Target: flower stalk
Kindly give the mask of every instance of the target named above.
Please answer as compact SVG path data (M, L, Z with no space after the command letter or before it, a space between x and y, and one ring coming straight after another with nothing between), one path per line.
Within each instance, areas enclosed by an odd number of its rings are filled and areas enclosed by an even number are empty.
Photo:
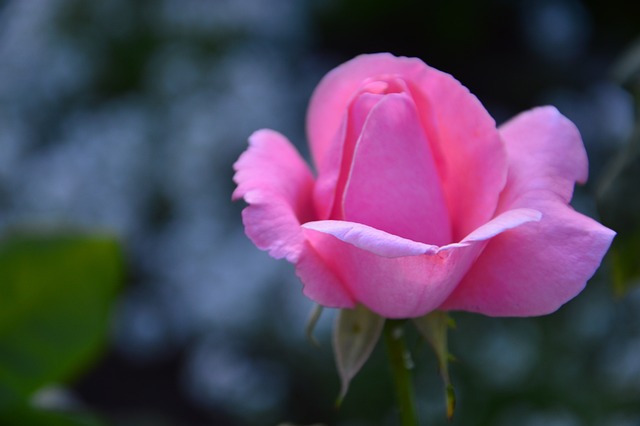
M404 333L404 320L386 320L384 328L384 336L390 363L391 371L396 391L397 402L399 408L402 426L418 426L418 420L411 374L412 363L407 349L405 344Z

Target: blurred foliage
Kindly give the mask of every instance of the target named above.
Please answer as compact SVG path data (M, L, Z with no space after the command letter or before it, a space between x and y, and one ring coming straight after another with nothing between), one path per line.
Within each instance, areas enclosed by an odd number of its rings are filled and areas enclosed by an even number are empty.
M0 420L1 424L6 425L50 426L106 426L106 423L88 414L68 413L39 410L24 406L19 407L12 407L11 409L0 411Z
M635 131L628 147L621 152L600 190L598 201L604 224L615 230L617 234L610 251L614 290L618 296L624 295L630 287L640 284L640 220L640 197L638 197L638 186L640 182L640 125Z
M584 307L574 304L554 315L539 318L497 319L462 313L455 315L458 326L457 332L452 333L452 350L459 360L452 365L453 379L460 401L453 424L462 425L472 424L479 425L554 424L601 426L624 424L635 425L640 417L638 392L616 383L608 377L611 371L619 370L623 375L626 367L621 363L614 365L615 361L601 345L606 345L613 350L619 343L620 334L614 333L606 338L594 338L576 326L576 318ZM588 288L589 297L607 297L604 288ZM611 323L622 322L628 313L621 312ZM563 338L564 333L577 332L572 339ZM488 336L494 336L490 342L482 340Z
M25 414L29 420L25 424L64 424L56 421L56 416L33 413L28 410L17 408L26 404L36 391L47 385L65 383L86 369L102 352L106 339L110 309L122 278L122 260L118 244L108 237L61 234L42 236L13 234L0 241L0 414L13 417Z
M637 41L619 61L614 70L614 77L632 93L636 106L636 125L627 145L621 149L617 156L613 159L609 168L602 178L598 193L598 204L604 223L613 229L618 233L612 245L610 252L614 290L618 296L624 295L631 286L640 284L640 198L639 194L640 176L640 41Z

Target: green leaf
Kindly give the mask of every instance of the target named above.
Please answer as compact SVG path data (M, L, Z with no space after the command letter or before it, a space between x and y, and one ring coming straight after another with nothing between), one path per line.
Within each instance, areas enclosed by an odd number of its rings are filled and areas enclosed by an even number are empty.
M361 306L351 309L344 309L339 312L334 330L333 339L334 352L337 366L341 381L341 389L337 404L339 405L348 391L349 384L370 356L381 335L385 319Z
M118 245L114 240L103 237L73 236L12 236L0 242L0 408L23 403L42 386L71 379L90 363L98 354L105 341L110 307L121 279L122 261Z
M0 424L5 425L53 426L106 426L106 423L95 417L86 413L68 413L39 410L24 405L15 407L0 412Z
M436 355L439 367L440 374L444 383L446 407L447 416L450 421L453 417L455 406L455 394L453 386L450 379L448 364L450 357L448 350L448 340L447 336L448 328L453 325L453 320L446 312L434 311L427 315L413 320L416 327L423 338L429 342Z

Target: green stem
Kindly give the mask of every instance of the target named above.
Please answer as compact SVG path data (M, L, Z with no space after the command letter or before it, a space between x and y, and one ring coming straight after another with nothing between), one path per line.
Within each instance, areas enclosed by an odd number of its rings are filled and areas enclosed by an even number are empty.
M411 367L409 355L404 342L404 320L386 320L384 328L384 335L388 354L399 407L402 426L418 426L418 421L410 370Z

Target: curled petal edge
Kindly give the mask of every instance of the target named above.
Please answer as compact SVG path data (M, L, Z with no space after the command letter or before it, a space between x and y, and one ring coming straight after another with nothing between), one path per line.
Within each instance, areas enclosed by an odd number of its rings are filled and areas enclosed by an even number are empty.
M540 220L541 214L533 209L516 209L504 213L475 231L459 242L439 247L408 240L361 224L338 221L326 221L310 222L302 225L309 247L307 252L314 253L314 269L322 274L307 273L305 277L299 274L305 286L305 294L319 293L326 296L333 294L334 289L341 290L350 297L351 303L360 303L382 316L389 318L407 318L421 316L437 308L455 288L481 252L488 241L495 236L526 224ZM327 287L326 275L331 276L331 291Z

